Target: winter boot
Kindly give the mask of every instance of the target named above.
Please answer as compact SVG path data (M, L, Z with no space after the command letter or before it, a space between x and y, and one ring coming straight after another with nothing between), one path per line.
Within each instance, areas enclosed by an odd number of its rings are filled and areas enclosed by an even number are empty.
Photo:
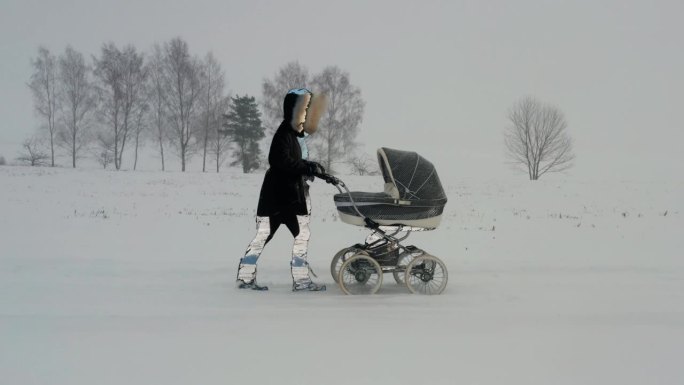
M256 279L250 282L246 282L242 280L238 279L237 282L237 288L242 289L248 289L260 291L267 291L269 287L265 286L261 286L256 283Z
M292 292L293 291L325 291L327 287L323 284L317 284L309 280L310 281L298 282L293 282Z

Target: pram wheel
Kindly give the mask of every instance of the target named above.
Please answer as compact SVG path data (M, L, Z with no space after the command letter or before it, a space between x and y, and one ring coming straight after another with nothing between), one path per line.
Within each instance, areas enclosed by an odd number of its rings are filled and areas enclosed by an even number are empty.
M358 252L343 262L339 272L338 283L343 292L350 295L367 294L375 294L381 286L383 277L382 269L378 262L363 252Z
M406 268L415 256L409 252L402 252L398 258L395 270L393 272L393 276L397 284L404 285L405 283L405 274Z
M349 247L343 249L336 253L332 260L330 270L331 268L331 274L335 282L337 283L339 278L339 274L342 264L350 257L357 253L359 250L357 247L353 246Z
M446 286L448 279L448 275L446 267L440 259L431 255L425 254L414 259L407 265L405 277L407 287L412 293L428 295L438 294L442 293Z

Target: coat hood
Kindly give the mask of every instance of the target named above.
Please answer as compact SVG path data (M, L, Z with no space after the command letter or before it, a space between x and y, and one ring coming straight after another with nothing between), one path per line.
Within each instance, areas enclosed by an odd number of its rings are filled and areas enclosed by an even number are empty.
M294 130L300 134L303 130L307 111L313 94L308 89L302 88L292 89L286 94L283 104L284 121L289 123Z

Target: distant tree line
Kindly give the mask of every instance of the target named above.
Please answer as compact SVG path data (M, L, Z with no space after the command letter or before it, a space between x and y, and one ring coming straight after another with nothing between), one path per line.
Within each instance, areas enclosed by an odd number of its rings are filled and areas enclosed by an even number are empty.
M32 60L33 73L28 84L32 92L35 110L47 132L47 149L41 150L42 135L25 140L22 158L27 163L37 165L44 163L46 152L51 166L55 165L55 147L61 147L70 156L72 167L76 167L78 159L90 154L104 167L112 166L121 170L127 148L133 147L133 169L137 169L139 149L143 141L152 141L158 149L161 169L165 170L169 150L178 157L184 172L190 157L199 152L203 158L203 172L207 169L207 160L216 159L216 171L220 169L227 147L213 146L214 142L224 140L219 133L222 122L222 115L230 108L225 83L224 71L210 52L202 59L190 53L188 43L178 37L163 44L156 44L147 55L130 44L119 48L113 43L103 43L100 53L89 60L70 46L57 57L44 47L39 48L37 57Z
M16 159L25 164L55 166L55 153L60 150L70 158L71 166L75 168L79 160L87 156L93 157L105 168L112 166L119 171L123 166L125 156L134 156L126 162L137 169L139 149L146 142L153 143L159 158L161 171L166 169L169 153L177 157L184 172L191 157L202 156L202 172L213 167L217 173L228 158L232 158L230 166L240 166L245 173L264 167L263 139L277 127L282 117L282 99L289 88L309 87L318 92L327 94L330 102L319 126L319 132L311 138L312 153L329 169L340 163L354 164L358 159L354 147L364 110L360 89L351 84L349 74L334 66L327 67L319 74L309 78L307 69L295 62L286 64L273 79L263 80L261 102L249 95L231 97L227 90L225 72L211 51L201 58L191 53L187 42L179 37L161 44L155 44L149 52L142 52L132 45L120 47L111 42L103 44L99 53L89 59L69 45L58 56L41 46L31 62L33 72L27 84L32 93L35 111L41 122L41 129L23 142L22 155Z
M185 171L191 158L201 156L203 173L212 168L218 172L229 157L231 167L241 167L245 174L267 166L263 149L283 117L282 103L285 92L292 88L308 88L314 92L327 95L328 106L321 116L318 131L306 139L310 157L318 161L331 173L342 168L361 175L378 173L376 161L361 151L357 138L362 123L365 105L360 88L351 83L350 74L335 66L328 66L312 76L306 67L295 61L284 64L272 77L262 79L260 101L251 95L231 96L227 90L225 72L211 51L201 58L191 53L187 42L179 37L160 44L156 44L147 52L141 52L132 45L118 47L113 43L104 43L99 53L89 59L69 45L57 56L42 46L31 60L32 72L28 85L32 93L35 111L41 122L41 129L22 143L22 152L16 161L34 166L55 166L55 153L60 149L69 156L73 168L80 159L90 155L104 167L122 168L125 156L133 155L132 168L137 169L139 150L144 142L153 143L159 158L161 170L166 170L169 153L179 158L181 171ZM561 109L524 96L508 112L509 123L504 132L506 152L512 164L521 168L532 181L548 173L564 171L572 167L574 159L572 140L567 132L567 123Z

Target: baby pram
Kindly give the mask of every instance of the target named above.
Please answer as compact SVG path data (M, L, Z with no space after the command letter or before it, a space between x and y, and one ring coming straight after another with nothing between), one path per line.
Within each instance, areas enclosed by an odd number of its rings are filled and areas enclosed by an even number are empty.
M427 294L440 294L446 287L448 276L445 264L438 258L413 245L405 246L401 244L413 231L433 230L439 226L447 199L433 164L414 152L380 148L377 152L378 160L385 183L384 192L351 192L342 181L330 175L318 175L335 186L340 192L333 197L342 222L369 228L371 233L364 242L340 250L334 257L331 264L331 274L345 294L373 294L381 287L384 273L392 273L396 282L407 287L412 293Z

